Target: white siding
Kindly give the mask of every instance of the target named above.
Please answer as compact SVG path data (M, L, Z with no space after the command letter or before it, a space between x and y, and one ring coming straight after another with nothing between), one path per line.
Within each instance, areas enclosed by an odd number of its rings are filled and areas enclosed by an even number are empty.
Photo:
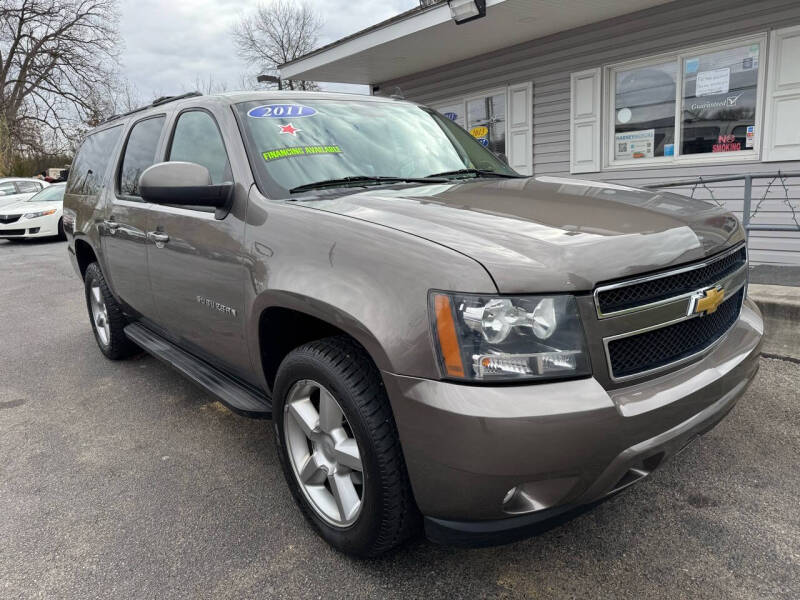
M796 0L681 0L666 5L523 44L400 80L380 83L382 88L390 90L399 85L408 99L430 103L484 89L529 81L533 81L533 165L535 174L568 175L570 170L570 74L616 62L674 51L684 48L800 24L800 3ZM590 178L640 185L699 176L706 177L747 172L800 171L800 161L626 169L588 174ZM752 258L755 262L800 264L800 233L754 233L751 237ZM792 223L792 214L784 200L786 193L777 181L772 187L754 222L767 223ZM716 196L741 215L742 205L742 183L710 185ZM788 196L791 202L800 209L800 181L790 180ZM764 195L769 181L756 180L753 191L754 203ZM709 198L708 190L697 189L694 197ZM688 194L691 190L676 190Z

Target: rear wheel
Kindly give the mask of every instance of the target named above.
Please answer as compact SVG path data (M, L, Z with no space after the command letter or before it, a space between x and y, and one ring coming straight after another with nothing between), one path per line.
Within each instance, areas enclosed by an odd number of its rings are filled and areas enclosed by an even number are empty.
M418 514L413 500L395 424L379 373L366 352L349 338L335 337L309 343L291 352L282 363L277 374L274 398L274 422L276 438L285 475L292 492L307 519L327 542L342 552L363 557L377 556L397 546L413 533L418 524Z
M98 264L94 262L88 265L84 275L85 293L90 320L97 343L100 349L107 358L114 360L120 360L138 352L138 347L128 339L123 330L126 323L121 307L111 293Z

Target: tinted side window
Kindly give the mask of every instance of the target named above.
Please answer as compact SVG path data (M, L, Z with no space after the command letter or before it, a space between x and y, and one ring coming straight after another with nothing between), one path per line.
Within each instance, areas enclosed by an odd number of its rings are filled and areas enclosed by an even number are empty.
M215 121L208 113L201 111L191 111L181 114L175 127L168 160L192 162L205 166L211 174L212 183L217 184L232 180L230 165L221 135Z
M17 182L17 187L20 193L26 193L37 192L41 190L42 186L36 182L22 181Z
M140 174L155 162L157 146L165 119L164 115L141 121L134 125L129 135L120 172L119 187L120 195L139 196L138 186Z
M112 154L122 130L121 126L117 126L88 136L81 147L71 169L66 193L86 195L97 194L102 186L104 174L109 163L112 159Z

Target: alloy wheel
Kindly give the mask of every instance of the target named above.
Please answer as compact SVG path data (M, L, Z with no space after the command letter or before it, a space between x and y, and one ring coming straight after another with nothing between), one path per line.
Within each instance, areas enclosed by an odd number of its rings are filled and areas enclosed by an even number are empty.
M111 336L110 325L108 317L108 311L105 303L103 299L102 292L99 285L92 285L90 289L90 303L93 323L99 339L103 346L108 346L110 342Z
M294 474L302 492L317 515L330 525L340 528L348 527L356 521L362 509L364 497L364 480L360 449L342 409L330 391L320 384L311 380L302 380L295 383L289 391L284 408L284 435L290 463Z

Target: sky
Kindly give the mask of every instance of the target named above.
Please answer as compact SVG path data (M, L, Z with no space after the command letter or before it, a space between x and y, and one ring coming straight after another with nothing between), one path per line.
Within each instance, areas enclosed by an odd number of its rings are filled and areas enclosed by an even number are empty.
M229 31L240 17L258 5L258 0L121 0L120 31L124 46L121 55L123 73L143 99L193 90L197 87L196 82L224 82L229 90L240 89L242 75L252 71L236 54ZM319 44L324 45L391 17L418 5L418 0L305 0L321 16L323 23ZM326 90L367 93L367 86L323 85Z

